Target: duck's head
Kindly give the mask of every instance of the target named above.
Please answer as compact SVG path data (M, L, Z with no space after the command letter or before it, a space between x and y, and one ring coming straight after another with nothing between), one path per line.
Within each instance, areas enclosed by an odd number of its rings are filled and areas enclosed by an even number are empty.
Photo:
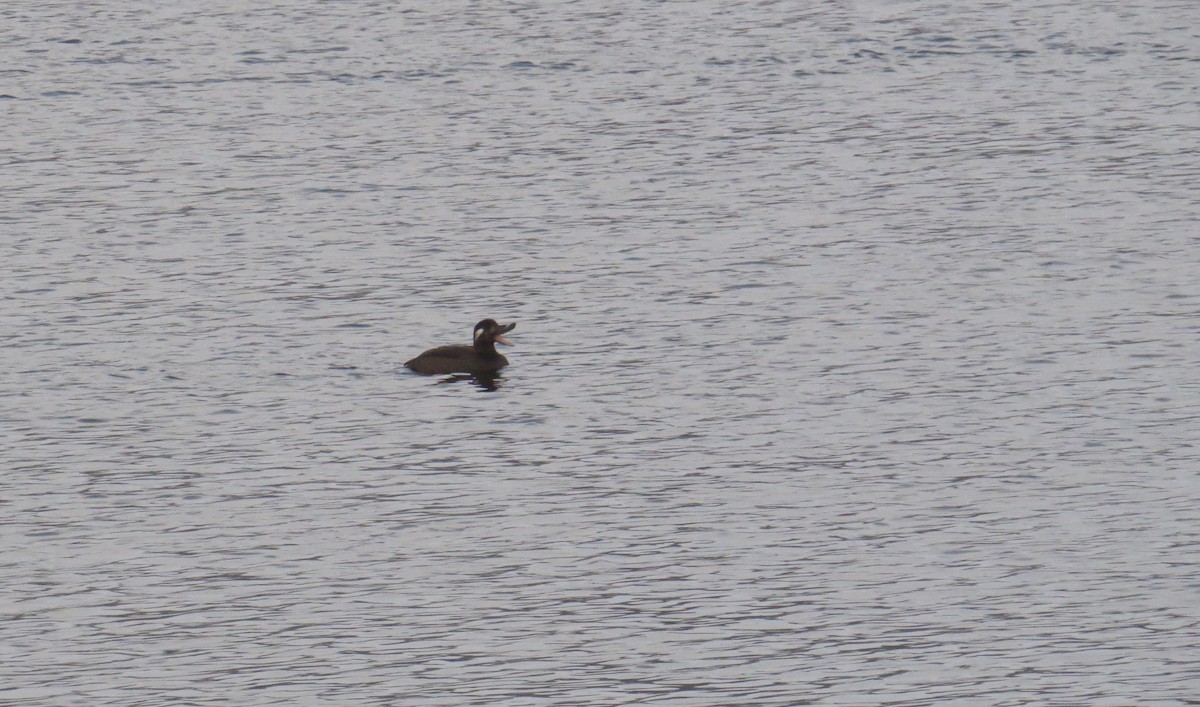
M480 321L474 328L473 338L476 343L492 341L507 345L513 345L502 335L515 328L516 323L500 324L491 318Z

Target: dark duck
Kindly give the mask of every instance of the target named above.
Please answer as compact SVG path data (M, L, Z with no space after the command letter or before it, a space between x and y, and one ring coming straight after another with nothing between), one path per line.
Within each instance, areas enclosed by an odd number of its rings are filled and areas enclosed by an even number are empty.
M474 328L472 345L454 345L438 347L428 350L404 364L407 368L422 374L442 374L463 373L481 376L492 376L508 364L508 360L495 349L496 342L508 345L512 344L502 335L514 329L517 324L511 323L502 325L489 318L479 322Z

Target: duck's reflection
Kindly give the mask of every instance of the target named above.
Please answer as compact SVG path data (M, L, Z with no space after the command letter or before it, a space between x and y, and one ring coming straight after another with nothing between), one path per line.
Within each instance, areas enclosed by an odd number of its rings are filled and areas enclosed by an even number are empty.
M504 385L503 378L499 374L493 373L482 373L474 374L461 373L451 375L446 378L439 381L439 384L453 383L466 381L485 391L494 392Z

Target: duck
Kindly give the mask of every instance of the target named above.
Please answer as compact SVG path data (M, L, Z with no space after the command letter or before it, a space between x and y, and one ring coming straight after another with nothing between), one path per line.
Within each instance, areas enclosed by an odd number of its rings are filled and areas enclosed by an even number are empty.
M439 374L464 373L478 375L493 375L508 364L507 358L496 351L495 344L513 345L502 335L515 328L516 323L500 324L494 319L488 318L477 323L473 329L473 345L452 345L433 348L406 362L404 366L418 373L434 375Z

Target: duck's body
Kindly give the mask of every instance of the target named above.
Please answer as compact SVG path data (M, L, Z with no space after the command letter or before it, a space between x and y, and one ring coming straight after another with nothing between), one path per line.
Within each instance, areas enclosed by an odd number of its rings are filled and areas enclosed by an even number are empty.
M474 341L472 345L454 345L438 347L428 350L404 364L408 368L419 373L434 374L466 373L471 374L494 374L508 364L508 360L496 351L495 343L511 344L502 334L514 329L515 323L500 325L495 320L486 319L479 322L474 329Z
M470 373L475 374L496 372L508 364L506 357L496 351L493 346L490 353L482 353L472 346L462 345L453 345L430 349L403 365L419 373L429 374Z

